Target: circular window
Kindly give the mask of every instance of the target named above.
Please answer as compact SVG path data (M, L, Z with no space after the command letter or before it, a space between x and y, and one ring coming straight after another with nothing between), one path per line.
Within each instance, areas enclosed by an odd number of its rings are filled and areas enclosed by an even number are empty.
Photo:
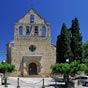
M32 46L29 46L29 50L32 52L33 52L37 49L36 48L34 45L30 45Z

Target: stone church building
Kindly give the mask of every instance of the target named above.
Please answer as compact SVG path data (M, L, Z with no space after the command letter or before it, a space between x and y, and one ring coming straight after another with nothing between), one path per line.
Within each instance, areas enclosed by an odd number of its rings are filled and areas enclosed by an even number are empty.
M15 69L21 74L19 75L25 76L34 75L49 76L51 72L51 68L50 70L51 64L54 64L56 61L56 49L55 44L54 46L51 42L50 26L47 22L46 24L45 18L44 20L33 8L31 9L21 18L19 20L14 26L14 40L8 43L7 46L7 61L10 63L15 65Z

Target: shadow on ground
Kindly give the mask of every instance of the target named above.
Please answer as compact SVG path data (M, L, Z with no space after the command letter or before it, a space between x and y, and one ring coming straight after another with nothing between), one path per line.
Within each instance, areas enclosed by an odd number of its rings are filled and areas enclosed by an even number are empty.
M66 86L64 85L60 85L56 84L58 85L50 84L49 87L52 86L56 88L66 88Z

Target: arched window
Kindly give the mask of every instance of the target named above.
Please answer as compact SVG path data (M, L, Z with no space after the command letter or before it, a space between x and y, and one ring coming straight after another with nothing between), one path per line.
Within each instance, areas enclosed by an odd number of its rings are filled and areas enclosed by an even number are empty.
M45 38L46 34L46 28L44 27L42 27L42 36L44 36Z
M30 15L30 23L33 24L34 22L34 15Z
M38 36L38 27L36 25L34 31L34 36Z
M28 26L26 26L26 35L30 35L30 27Z
M21 25L19 28L19 36L22 36L23 34L23 27Z

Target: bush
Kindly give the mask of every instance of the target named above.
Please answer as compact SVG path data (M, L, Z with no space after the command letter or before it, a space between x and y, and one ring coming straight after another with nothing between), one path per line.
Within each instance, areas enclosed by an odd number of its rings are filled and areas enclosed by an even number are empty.
M5 63L1 63L0 66L0 71L1 73L5 73L5 71L10 72L12 72L15 68L15 66L11 64L8 64L6 61Z

